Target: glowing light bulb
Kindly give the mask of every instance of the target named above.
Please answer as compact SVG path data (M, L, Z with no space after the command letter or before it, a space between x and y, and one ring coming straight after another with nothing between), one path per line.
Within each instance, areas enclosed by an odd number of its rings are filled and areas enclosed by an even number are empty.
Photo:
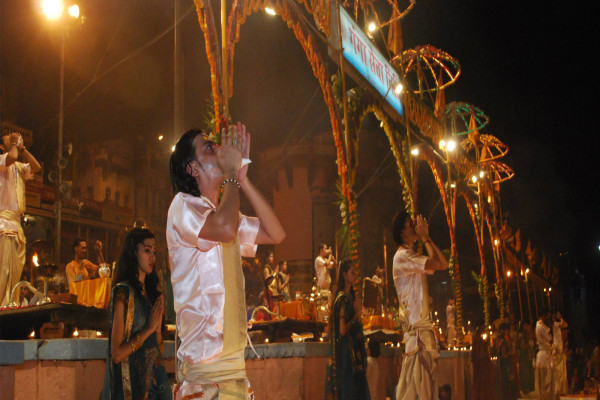
M370 22L368 25L368 31L371 33L375 32L375 31L377 28L377 26L375 22Z
M265 7L265 12L268 14L273 16L277 15L275 10L271 7Z
M477 176L475 175L473 175L471 179L473 183L476 183L477 181Z
M163 135L159 135L158 138L159 141L162 141L164 137Z
M172 152L176 151L175 150L175 145L173 145L171 149Z
M51 20L55 20L61 17L63 10L64 6L62 0L43 0L41 4L42 11L47 18Z
M79 18L80 12L79 6L77 5L73 5L67 9L70 16L76 19Z
M485 174L484 171L480 171L479 176L481 178L483 178Z
M441 141L440 139L439 146L441 149L445 149L446 145L446 141L442 139Z
M411 154L414 156L418 156L419 154L419 149L416 147L415 147L411 150Z
M395 86L394 88L394 92L398 97L402 92L403 88L402 84L398 82Z
M454 140L449 140L446 147L448 151L454 151L456 147L456 141Z

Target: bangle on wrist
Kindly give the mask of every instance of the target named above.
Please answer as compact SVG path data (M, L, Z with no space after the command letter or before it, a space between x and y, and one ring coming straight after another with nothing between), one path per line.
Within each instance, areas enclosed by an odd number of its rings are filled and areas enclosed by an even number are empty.
M223 190L226 184L230 183L234 183L240 190L241 186L237 179L233 178L229 178L224 180L221 186L222 191Z
M138 334L131 338L131 339L129 342L130 345L132 349L132 353L136 351L143 346L143 342L139 333Z
M423 244L424 245L427 243L431 243L433 242L429 239L428 239L424 241Z

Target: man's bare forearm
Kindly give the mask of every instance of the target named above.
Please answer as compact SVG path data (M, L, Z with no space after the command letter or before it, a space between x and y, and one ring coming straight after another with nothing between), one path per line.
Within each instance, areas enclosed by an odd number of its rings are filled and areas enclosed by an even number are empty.
M282 225L268 201L266 199L250 181L249 179L245 179L240 183L242 190L250 203L260 222L260 227L266 237L257 238L257 243L272 244L280 243L285 237L285 232Z
M33 173L34 174L40 171L41 170L41 166L35 157L25 148L23 148L22 152L21 152L25 161L30 164L32 174Z
M237 227L239 215L240 201L239 188L233 183L228 183L224 185L222 199L221 200L214 215L215 220L222 226L226 228L227 232L231 235L232 241L237 231Z

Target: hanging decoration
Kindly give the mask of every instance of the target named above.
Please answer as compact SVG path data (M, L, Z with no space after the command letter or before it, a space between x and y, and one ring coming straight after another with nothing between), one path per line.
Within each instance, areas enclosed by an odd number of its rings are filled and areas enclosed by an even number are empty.
M401 54L392 59L392 64L402 72L404 78L410 87L414 88L413 93L421 95L421 97L426 93L430 95L431 104L435 103L434 92L442 90L455 83L461 72L460 62L447 53L430 45L425 45L406 50Z
M445 114L449 125L449 130L456 136L466 135L472 132L480 130L486 126L489 122L489 117L479 108L469 104L461 102L452 102L446 106Z

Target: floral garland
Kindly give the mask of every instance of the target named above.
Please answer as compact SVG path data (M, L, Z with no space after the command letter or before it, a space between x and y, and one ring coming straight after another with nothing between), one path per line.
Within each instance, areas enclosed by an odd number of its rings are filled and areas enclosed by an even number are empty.
M481 267L480 275L482 282L483 288L482 301L483 299L484 312L485 326L490 326L489 299L487 294L489 289L488 284L484 252L482 238L480 237L478 221L480 217L478 212L473 205L471 200L465 191L461 191L461 194L464 199L472 221L475 231L476 240L479 252Z
M506 315L510 315L509 305L510 303L505 301L504 284L503 274L500 270L499 255L496 253L499 252L499 246L494 243L493 247L493 251L496 275L495 292L501 319L505 319ZM488 212L485 213L486 217L486 221L489 233L491 238L498 237L494 233L493 229Z
M211 74L211 85L214 104L216 127L216 132L220 132L221 126L220 124L222 111L222 101L223 97L221 81L221 59L219 51L218 40L212 7L210 1L194 0L198 17L199 24L204 35L206 52Z

